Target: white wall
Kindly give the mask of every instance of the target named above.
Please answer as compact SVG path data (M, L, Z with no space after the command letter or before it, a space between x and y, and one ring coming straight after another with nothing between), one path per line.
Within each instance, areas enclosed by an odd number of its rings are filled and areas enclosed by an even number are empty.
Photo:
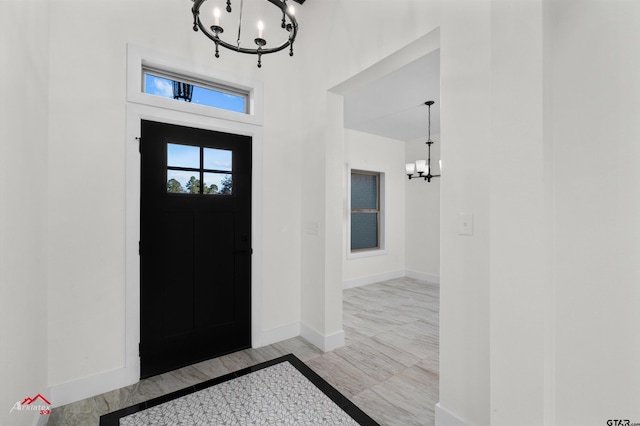
M491 156L489 161L491 176L490 210L491 324L491 425L512 424L515 415L525 424L538 425L552 423L549 413L552 392L551 353L548 337L552 331L546 319L552 316L551 303L552 285L549 279L547 253L551 246L551 231L546 220L551 182L547 179L545 165L548 143L543 133L543 113L545 106L544 67L548 65L543 59L543 17L541 1L493 1L491 7L491 55L492 89L490 106L491 114Z
M637 25L640 9L634 1L492 1L476 10L475 23L466 23L476 38L474 51L469 51L464 76L475 70L475 85L465 86L469 81L457 81L461 87L481 95L472 103L482 123L461 115L462 105L447 114L446 97L452 93L447 84L457 73L447 67L450 39L442 27L443 77L443 158L447 159L443 187L440 415L437 424L456 424L453 419L469 424L511 425L515 419L522 424L601 424L612 418L638 419L640 387L633 378L640 374L637 308L633 306L638 297L638 211L640 204L638 185L638 100L640 55L626 42L640 37ZM460 208L474 209L474 234L465 245L456 244L454 213L451 202L460 197ZM469 142L451 133L454 119L478 132ZM464 400L468 393L482 394L463 379L487 388L490 401ZM456 281L468 268L489 266L488 272ZM470 378L464 379L450 369L456 363ZM455 258L464 270L453 276ZM472 342L459 341L456 349L451 343L464 336ZM488 65L473 52L491 60ZM469 249L476 254L472 259L466 257ZM476 318L477 326L465 319Z
M436 424L447 424L444 414L453 413L454 417L476 425L490 425L489 317L490 277L489 273L490 215L489 147L491 127L491 115L486 103L490 96L491 80L490 57L490 1L448 1L444 7L441 28L441 112L441 154L445 171L440 181L441 200L440 221L440 282L440 400L436 416ZM473 214L473 236L458 235L458 216L461 212Z
M552 143L553 208L554 241L552 262L555 314L555 399L556 425L601 423L610 418L621 418L636 422L640 421L640 368L640 271L637 260L640 256L640 151L640 103L640 52L635 48L633 40L640 40L640 3L632 1L589 0L580 2L562 1L548 3L549 44L551 65L548 84L552 95L547 130Z
M319 347L328 350L343 342L341 298L341 273L335 259L335 246L342 243L329 233L342 224L340 207L343 199L343 176L329 172L341 166L343 143L341 132L342 124L341 105L338 99L327 92L323 68L323 42L312 36L317 31L321 31L322 25L331 20L330 9L318 4L307 4L297 9L304 9L304 13L313 18L305 21L308 33L296 42L297 48L304 56L304 65L299 71L300 78L296 80L298 97L293 103L303 115L299 117L299 122L304 130L296 144L300 146L299 160L301 165L300 179L301 183L300 205L301 237L301 266L300 283L301 335Z
M48 398L49 394L46 377L47 359L47 296L46 255L44 248L47 238L47 230L45 224L47 208L47 132L49 120L48 95L48 46L46 38L39 36L48 32L48 2L32 1L9 2L3 1L0 5L0 93L0 209L0 425L31 425L39 413L10 411L14 404L39 393Z
M78 378L120 367L124 362L124 146L124 119L126 46L120 45L122 31L112 32L110 36L87 37L97 20L86 19L85 11L75 2L52 2L50 32L50 98L51 118L49 136L48 242L47 246L49 288L48 381L53 386ZM94 4L93 13L105 20L114 19L115 11L104 5Z
M405 221L406 243L405 267L408 275L413 277L438 283L440 275L440 178L433 178L430 183L422 179L408 179L404 176L406 191L406 204ZM424 137L406 142L405 163L413 163L417 160L427 158L427 134ZM432 135L433 144L431 148L431 160L432 174L440 174L439 164L441 139L439 135Z

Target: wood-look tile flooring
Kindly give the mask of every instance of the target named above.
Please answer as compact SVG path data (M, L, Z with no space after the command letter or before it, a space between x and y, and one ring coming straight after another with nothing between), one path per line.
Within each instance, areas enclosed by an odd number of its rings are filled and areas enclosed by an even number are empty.
M47 425L98 425L100 415L160 396L191 385L290 353L294 354L363 410L382 425L434 425L434 407L438 399L439 367L439 287L433 284L408 278L398 278L344 291L344 326L347 345L333 351L324 353L299 337L260 348L241 351L147 379L133 385L54 409Z

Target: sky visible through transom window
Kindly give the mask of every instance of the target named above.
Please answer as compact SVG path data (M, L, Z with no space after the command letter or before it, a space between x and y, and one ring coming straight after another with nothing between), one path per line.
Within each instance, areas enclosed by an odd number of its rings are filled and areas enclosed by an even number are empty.
M247 96L245 95L226 92L221 90L216 90L194 84L191 103L242 113L247 113ZM144 93L171 99L174 99L173 85L174 80L145 72L144 77ZM177 100L184 102L181 98Z

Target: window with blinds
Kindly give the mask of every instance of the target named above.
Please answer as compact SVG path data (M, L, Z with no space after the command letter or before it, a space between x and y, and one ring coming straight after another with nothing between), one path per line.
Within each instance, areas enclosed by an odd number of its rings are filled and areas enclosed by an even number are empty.
M371 250L380 248L381 219L380 198L380 173L374 172L355 170L351 170L351 251Z

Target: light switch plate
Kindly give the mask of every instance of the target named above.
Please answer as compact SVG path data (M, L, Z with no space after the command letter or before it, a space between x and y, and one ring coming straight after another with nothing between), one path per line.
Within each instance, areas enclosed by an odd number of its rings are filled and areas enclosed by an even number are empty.
M458 235L473 235L473 213L459 213L458 230Z

